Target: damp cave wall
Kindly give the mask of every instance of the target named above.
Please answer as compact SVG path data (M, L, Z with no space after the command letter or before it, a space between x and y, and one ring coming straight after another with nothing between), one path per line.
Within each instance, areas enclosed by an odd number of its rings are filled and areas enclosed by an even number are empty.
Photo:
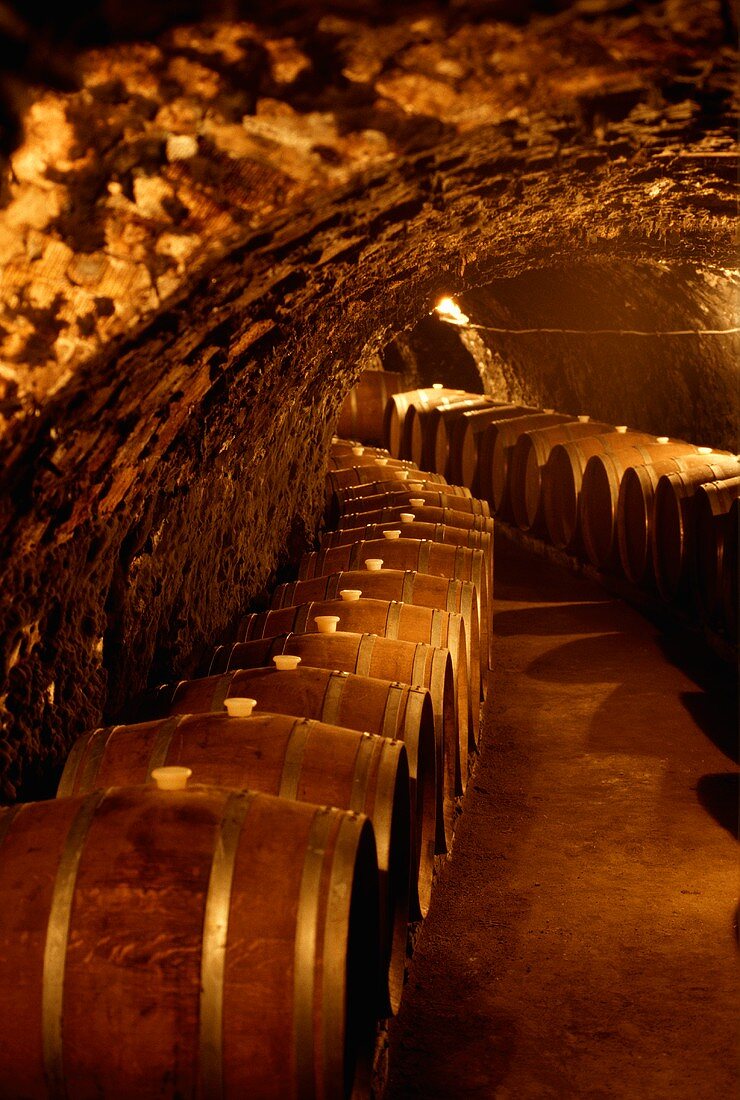
M660 341L649 352L651 370L670 381L620 390L619 371L589 367L578 344L543 340L534 348L481 333L475 340L445 330L429 314L440 294L454 294L472 316L507 328L551 321L568 271L587 310L598 271L623 273L619 328L635 315L650 329L665 323L662 295L649 293L650 271L665 270L681 291L692 325L727 318L728 272L733 263L729 116L733 66L721 5L667 3L580 15L535 13L534 24L506 21L497 5L478 5L478 14L423 4L378 17L370 3L357 15L331 13L321 22L221 24L172 31L148 44L111 45L84 53L82 91L44 90L26 111L24 140L10 158L0 209L0 256L3 266L0 474L0 799L50 797L68 749L79 732L120 717L127 700L150 684L195 673L204 654L312 543L321 512L325 455L340 403L362 367L400 356L422 382L449 357L451 382L473 377L470 364L483 365L481 388L661 427L727 447L732 430L732 341L696 346L691 361L677 367L672 346ZM691 397L701 387L707 395L694 424ZM603 295L600 316L613 316Z

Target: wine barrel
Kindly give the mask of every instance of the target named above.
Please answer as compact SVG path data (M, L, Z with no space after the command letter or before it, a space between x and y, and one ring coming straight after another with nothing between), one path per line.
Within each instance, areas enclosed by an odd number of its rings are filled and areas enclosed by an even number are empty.
M443 850L450 845L454 826L455 801L461 764L458 746L458 726L456 710L455 675L449 650L422 643L416 643L344 631L329 635L283 633L218 647L212 657L209 674L238 669L268 667L275 656L286 654L298 656L309 667L340 671L407 684L427 690L431 697L434 714L437 786L436 828L438 849ZM393 655L398 663L394 670L391 663ZM467 751L464 763L467 776Z
M739 570L738 551L738 536L740 525L740 509L736 499L729 509L724 539L722 576L723 624L730 641L737 645L738 635L738 574Z
M423 523L444 524L453 527L477 531L493 532L493 518L444 507L429 506L408 501L404 504L384 507L371 512L359 513L344 513L340 518L337 529L341 530L365 524L394 524L398 526L403 515L413 514L416 521ZM424 498L415 498L410 494L412 500L420 500Z
M448 697L452 702L452 727L448 734L444 732L446 724L442 708L446 692L432 693L440 743L447 746L446 754L451 756L453 798L456 785L462 793L467 776L467 750L469 738L473 737L472 701L468 676L468 650L463 616L442 610L370 598L360 598L349 603L342 600L311 601L301 605L247 615L238 624L232 640L239 642L285 634L318 633L316 617L332 615L339 618L337 630L351 635L353 648L357 647L357 635L373 635L381 638L412 643L420 642L449 651L454 677ZM361 674L396 680L430 688L430 683L444 683L435 673L433 653L414 652L413 648L393 654L379 646L376 655L376 667L384 671L376 672L372 667L373 642L366 642ZM398 666L398 675L392 675L394 659ZM456 755L454 743L459 740L460 747ZM208 673L222 670L212 665ZM317 667L326 667L322 660ZM232 663L230 668L243 667Z
M467 496L447 494L442 490L400 488L367 496L348 499L342 508L341 516L360 515L388 506L403 506L404 510L409 510L408 505L412 499L423 499L426 507L448 508L454 511L463 511L472 515L490 518L490 510L488 502L471 497L468 489Z
M543 410L542 412L490 423L481 435L479 442L478 477L478 492L489 501L495 514L499 517L508 520L512 519L509 491L509 466L514 447L519 436L526 430L553 426L563 423L574 422L576 418L568 414L556 413L552 410Z
M440 475L431 475L421 471L417 473L410 470L397 469L391 472L391 480L374 481L342 488L332 488L327 478L325 517L328 527L335 527L340 514L346 509L348 502L379 494L389 489L400 490L404 492L414 492L419 488L424 489L433 486L444 493L446 497L456 498L470 495L468 491L456 486L448 486Z
M422 867L431 868L435 849L437 793L434 714L431 698L426 690L341 672L302 666L294 670L281 671L271 668L232 671L224 674L162 685L142 698L134 714L137 719L163 717L178 714L222 712L226 698L241 697L257 698L260 710L315 718L327 723L403 741L408 757L418 850ZM427 910L432 878L419 884L422 913Z
M381 559L386 568L408 570L460 580L471 581L476 587L484 685L487 678L484 673L492 667L492 658L489 622L488 564L482 551L461 546L416 539L402 538L396 540L364 540L347 546L327 547L317 552L303 555L299 568L299 580L346 570L356 570L364 566L368 559Z
M692 557L694 572L694 587L697 605L704 620L710 625L724 627L723 602L723 575L726 537L729 523L729 515L734 501L740 497L740 475L722 480L710 482L700 485L696 492L694 503L694 545Z
M330 455L335 456L347 456L351 454L368 455L372 455L378 457L392 457L386 448L379 446L372 446L360 443L358 440L348 439L333 436L330 443L329 450Z
M679 456L662 460L643 466L629 467L622 476L617 506L617 538L621 565L626 577L637 585L652 586L654 582L651 548L655 490L661 476L698 466L706 466L706 459L701 456ZM737 472L740 466L728 469L723 459L722 463L715 461L711 463L712 480L719 480Z
M673 457L702 462L720 462L729 456L687 443L664 444L634 444L609 454L595 455L588 460L584 471L581 492L581 532L586 553L593 564L600 568L615 565L619 559L616 534L618 501L621 482L627 468Z
M405 965L411 865L411 828L408 763L404 746L400 742L311 720L276 714L262 714L240 718L217 713L175 717L142 724L110 726L82 735L73 746L60 781L57 798L88 794L96 788L153 783L152 772L161 766L186 766L192 770L192 783L261 791L272 795L366 814L374 824L380 876L380 919L384 963L388 976L380 1014L395 1013L400 1005Z
M417 408L424 410L464 393L465 391L445 388L441 383L435 383L432 387L401 392L389 396L384 413L384 444L395 457L408 459L411 455L411 420Z
M328 458L328 468L332 472L354 469L358 467L371 466L384 468L389 466L395 469L419 469L412 464L395 459L390 456L379 451L375 454L369 450L365 451L361 454L353 453L336 453L331 449ZM354 448L355 452L360 448Z
M403 375L395 372L372 370L365 370L347 396L341 408L336 428L336 434L359 439L364 443L381 445L383 441L385 408L393 394L402 391L404 384Z
M473 487L477 461L477 436L490 422L510 418L521 410L521 406L489 400L487 404L467 408L459 405L450 407L437 418L433 449L434 461L432 468L443 474L449 479Z
M274 588L271 605L274 609L316 600L336 599L342 589L358 590L367 598L394 600L418 606L440 609L461 614L465 624L468 655L468 680L472 690L481 684L480 659L480 640L476 592L473 583L409 571L385 569L375 573L365 569L340 572L281 585ZM474 721L473 730L477 738L479 734L479 722ZM473 702L473 715L477 714L478 709Z
M689 594L687 590L692 567L691 553L694 541L693 525L694 521L694 496L700 485L717 479L718 463L707 461L678 472L663 475L659 478L655 491L653 518L651 530L651 552L656 583L659 593L666 602L684 602ZM719 480L726 476L726 471L722 468Z
M612 432L598 436L589 436L572 442L553 446L542 474L542 496L546 527L550 541L557 547L571 551L580 550L581 540L580 521L581 515L580 504L582 480L586 464L591 456L600 453L609 453L641 443L648 444L659 443L656 437L632 431L624 433ZM670 447L672 442L667 439L661 445Z
M444 473L444 465L439 469L436 464L436 442L438 425L443 418L453 415L460 415L463 411L489 407L493 400L485 395L464 393L424 410L416 410L411 421L411 442L410 457L422 468Z
M0 1077L4 1097L104 1097L108 1100L212 1097L281 1100L288 1096L351 1097L357 1067L367 1066L373 1043L379 977L377 860L372 827L364 815L280 799L262 793L200 786L181 791L141 787L100 789L85 797L64 798L0 810Z
M486 558L488 573L488 590L492 592L493 580L493 541L491 533L451 527L443 524L426 523L414 521L409 522L380 524L371 524L328 532L321 537L321 545L329 547L345 545L360 541L384 537L383 532L400 530L404 538L427 540L452 545L464 546L481 550Z
M577 421L564 423L551 427L527 430L519 436L511 454L509 478L509 497L514 521L521 530L541 533L544 529L544 514L542 498L542 471L554 445L587 436L622 430L607 424L579 416Z

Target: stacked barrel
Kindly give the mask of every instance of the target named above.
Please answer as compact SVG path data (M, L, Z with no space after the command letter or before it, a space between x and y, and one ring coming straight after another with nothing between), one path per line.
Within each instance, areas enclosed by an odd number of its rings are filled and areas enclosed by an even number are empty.
M402 997L410 932L428 912L437 861L449 851L480 728L480 705L490 664L489 601L493 577L492 522L487 505L437 472L421 473L415 460L396 458L382 448L384 410L399 386L382 378L377 401L363 389L347 407L370 445L334 439L327 474L327 525L320 548L303 558L296 581L276 587L268 611L245 615L192 680L160 686L132 704L129 723L89 731L73 745L54 800L0 810L0 1075L3 1097L161 1097L345 1098L368 1095L377 1023L397 1011ZM409 400L408 409L424 424L439 394L435 388L428 400Z
M435 493L434 477L444 475L486 501L497 520L547 542L605 572L622 575L630 584L649 591L670 606L690 616L698 616L711 630L737 641L737 559L740 462L734 454L558 411L517 403L499 403L488 397L445 388L441 384L428 389L393 393L386 403L384 440L396 465L412 460L426 465L433 473L425 475L425 505L438 504L426 495ZM372 518L377 523L394 525L404 504L396 487L396 497ZM405 476L400 468L393 477Z

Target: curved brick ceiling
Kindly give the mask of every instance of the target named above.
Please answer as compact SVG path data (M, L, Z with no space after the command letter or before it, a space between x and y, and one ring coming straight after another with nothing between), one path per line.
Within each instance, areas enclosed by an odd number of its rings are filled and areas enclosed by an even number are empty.
M567 268L586 307L590 271L621 293L620 326L647 302L646 324L656 327L664 300L648 273L666 270L693 326L726 313L733 216L730 105L734 66L722 4L695 0L647 4L582 1L573 8L518 24L497 19L507 4L352 5L361 16L294 5L272 22L223 22L171 29L155 41L86 50L75 63L82 89L40 92L25 116L25 136L4 179L0 228L3 293L0 317L0 554L3 570L0 765L6 797L48 790L73 735L119 709L145 682L194 670L200 652L310 539L320 509L324 452L338 404L360 366L428 315L440 293L460 294L474 315L520 327L533 313L521 288L559 285ZM599 378L550 345L539 361L507 346L511 384L578 400L597 416ZM709 381L701 430L725 432L726 343L713 345L696 370Z

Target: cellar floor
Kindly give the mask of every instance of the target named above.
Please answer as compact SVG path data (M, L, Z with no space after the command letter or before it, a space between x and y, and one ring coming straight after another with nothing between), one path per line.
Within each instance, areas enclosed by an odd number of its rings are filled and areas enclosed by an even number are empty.
M489 1098L608 1097L684 1100L736 1096L740 1007L736 933L738 775L734 685L730 669L682 635L661 633L637 612L586 580L497 537L495 609L495 665L484 724L483 751L466 794L452 857L444 867L412 962L400 1017L392 1024L388 1100Z

